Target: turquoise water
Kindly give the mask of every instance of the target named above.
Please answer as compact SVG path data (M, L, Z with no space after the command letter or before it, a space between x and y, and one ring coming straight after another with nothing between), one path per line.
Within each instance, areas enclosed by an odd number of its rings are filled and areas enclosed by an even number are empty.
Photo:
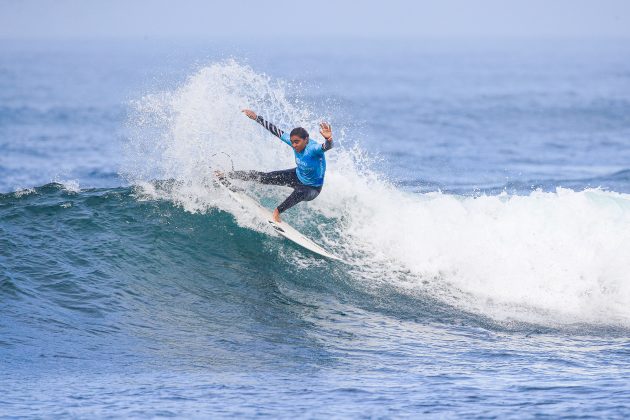
M331 50L306 45L299 56L281 44L268 56L246 46L65 45L7 44L0 54L0 410L3 416L226 417L389 417L430 415L436 417L626 417L629 411L630 241L630 65L627 46L571 44L494 46L422 45L411 50L362 43L337 45ZM321 260L277 236L209 182L212 170L232 164L219 151L228 152L238 169L284 169L292 165L291 151L238 112L249 106L283 127L301 124L314 134L321 118L332 120L337 145L328 155L327 182L319 198L289 211L284 218L350 264ZM240 185L272 209L290 190L245 184Z

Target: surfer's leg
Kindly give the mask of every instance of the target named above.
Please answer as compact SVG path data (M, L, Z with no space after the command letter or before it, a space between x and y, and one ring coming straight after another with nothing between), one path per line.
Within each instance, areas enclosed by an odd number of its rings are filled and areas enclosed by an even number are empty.
M299 180L297 177L295 168L285 170L269 172L249 171L232 171L227 175L231 178L249 181L254 181L269 185L273 185L294 187L300 184Z
M249 171L232 171L227 174L229 178L232 178L242 180L250 181L250 180L254 181L258 181L262 172L260 172L251 170Z
M298 179L296 173L296 169L290 169L265 173L261 172L258 181L264 184L273 185L295 187L301 184Z
M300 202L305 201L310 201L317 197L321 191L321 187L314 187L306 186L302 184L294 189L294 190L277 208L280 213L282 213Z

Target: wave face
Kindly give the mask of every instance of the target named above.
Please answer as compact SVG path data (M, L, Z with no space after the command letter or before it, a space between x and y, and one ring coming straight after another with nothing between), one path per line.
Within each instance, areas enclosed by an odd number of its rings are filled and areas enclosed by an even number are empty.
M421 195L403 193L381 182L342 204L330 198L292 215L304 232L350 261L350 265L322 260L276 236L241 209L233 209L234 214L213 208L194 213L167 200L150 198L147 187L84 190L53 184L0 196L0 218L11 223L2 225L2 242L5 276L2 287L2 295L28 299L36 306L54 302L62 307L104 318L125 310L120 293L170 298L171 281L187 289L186 282L204 282L222 276L234 277L249 295L249 286L270 276L280 288L304 288L303 293L340 295L359 307L405 318L419 318L449 324L463 320L491 328L529 328L526 324L558 327L574 323L628 327L630 298L626 277L628 262L623 245L629 238L630 199L625 195L595 190L579 192L560 190L555 193L534 192L530 196L462 197L436 193ZM175 183L154 183L150 194L174 194ZM228 199L209 189L218 203Z
M369 155L345 137L344 127L336 127L337 147L326 156L329 162L325 188L318 199L290 211L287 216L291 223L352 263L348 271L352 281L366 290L390 287L406 295L430 298L461 311L503 322L516 321L552 325L572 323L629 324L630 318L629 256L625 244L630 243L630 195L595 189L576 191L563 187L550 192L534 191L526 195L497 194L471 197L437 192L416 195L400 189L372 169ZM318 122L326 117L314 114L290 93L291 85L275 81L233 61L226 61L200 69L176 90L148 95L136 102L130 125L135 128L128 146L124 173L128 180L141 187L146 198L167 200L191 213L205 213L216 209L231 213L239 226L267 234L259 222L209 183L213 169L230 168L230 156L237 169L275 170L292 167L292 152L240 113L243 108L255 109L282 128L302 125L314 136ZM287 189L242 185L271 208L281 200ZM152 179L169 179L173 182L154 183Z

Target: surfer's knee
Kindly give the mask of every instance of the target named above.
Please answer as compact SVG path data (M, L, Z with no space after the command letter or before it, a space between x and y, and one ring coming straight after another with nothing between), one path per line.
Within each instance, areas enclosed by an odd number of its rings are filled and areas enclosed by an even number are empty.
M304 197L302 201L310 201L314 199L319 195L320 191L320 190L312 188L310 188L304 192Z
M280 213L285 211L299 203L303 201L310 201L314 199L319 195L320 189L316 188L306 187L297 188L291 193L287 199L277 207Z
M296 190L298 196L301 202L302 201L310 201L316 198L319 194L321 190L321 187L319 188L307 186L304 186L297 189Z

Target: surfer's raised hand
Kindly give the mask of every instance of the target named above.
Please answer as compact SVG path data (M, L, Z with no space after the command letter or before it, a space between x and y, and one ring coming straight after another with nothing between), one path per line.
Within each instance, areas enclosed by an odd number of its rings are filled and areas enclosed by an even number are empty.
M320 134L328 141L332 140L332 129L330 125L326 122L322 122L321 124L320 122Z
M251 110L247 109L243 109L242 112L248 117L253 120L256 120L257 116L257 114Z

